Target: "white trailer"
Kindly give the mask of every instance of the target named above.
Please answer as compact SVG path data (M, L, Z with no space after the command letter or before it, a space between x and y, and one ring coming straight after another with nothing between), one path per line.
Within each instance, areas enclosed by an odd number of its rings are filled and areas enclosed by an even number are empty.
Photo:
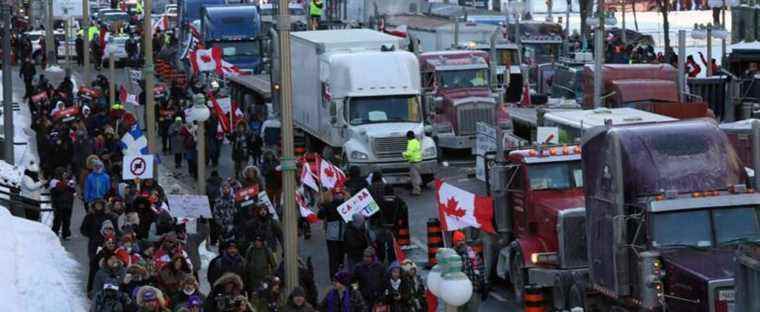
M411 130L422 143L423 160L419 167L424 180L431 180L437 165L437 155L434 141L424 134L423 117L420 98L420 73L416 55L399 49L403 39L368 29L334 30L298 32L291 33L291 48L294 118L295 126L307 133L307 144L313 151L320 142L323 155L341 155L346 166L357 165L365 175L376 170L383 172L386 180L392 183L408 182L408 163L401 157L407 146L406 133Z
M436 16L416 15L398 15L387 17L385 21L386 27L406 27L408 33L421 42L420 47L422 51L428 52L459 48L461 45L469 43L485 43L490 42L491 35L498 29L498 25L480 24L472 22L461 21L457 23L450 19Z

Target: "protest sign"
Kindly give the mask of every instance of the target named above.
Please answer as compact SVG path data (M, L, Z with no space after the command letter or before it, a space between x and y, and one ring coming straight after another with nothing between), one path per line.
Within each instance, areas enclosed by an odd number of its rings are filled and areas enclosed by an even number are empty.
M345 222L351 221L354 213L362 213L366 217L371 216L379 211L379 207L366 188L360 191L355 195L338 207L338 211Z
M206 218L212 218L207 196L203 195L167 195L167 197L171 214L178 219L188 218L193 219L201 217Z

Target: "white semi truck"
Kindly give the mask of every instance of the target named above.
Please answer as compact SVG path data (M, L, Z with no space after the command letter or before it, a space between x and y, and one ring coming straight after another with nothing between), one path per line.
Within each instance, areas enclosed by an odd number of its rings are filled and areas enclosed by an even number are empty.
M413 131L422 144L423 160L419 167L424 182L432 181L437 164L437 156L435 142L424 133L419 66L415 55L399 49L404 39L367 29L311 31L291 33L291 50L294 117L294 126L305 132L307 145L313 151L321 151L323 155L340 155L346 167L354 165L360 167L363 175L380 170L388 183L403 183L409 181L408 164L401 156L407 145L406 132Z

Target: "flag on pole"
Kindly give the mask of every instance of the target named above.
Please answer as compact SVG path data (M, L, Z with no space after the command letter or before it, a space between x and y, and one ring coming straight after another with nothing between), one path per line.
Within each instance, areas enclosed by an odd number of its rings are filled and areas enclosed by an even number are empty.
M194 73L207 72L220 72L222 65L222 55L221 48L217 47L214 47L210 49L197 49L190 52L190 61Z
M440 179L436 179L436 195L439 211L440 219L443 227L448 231L452 231L464 228L471 227L478 228L485 232L492 233L496 232L493 226L493 201L491 197L480 196L463 190L452 185L441 181Z
M310 223L315 223L319 221L316 215L312 210L308 208L303 194L304 190L302 185L296 191L296 202L299 207L300 214L304 218Z
M146 155L150 154L148 146L147 138L143 135L142 131L136 122L129 131L125 133L121 140L121 147L123 151L123 155L127 156L132 155Z
M304 162L302 167L300 179L302 184L307 186L314 190L315 191L319 191L319 188L316 181L314 173L312 172L310 167L311 167L308 162Z
M319 181L322 186L328 189L332 189L337 186L341 186L345 183L346 177L342 170L328 161L320 158L319 161L320 167Z

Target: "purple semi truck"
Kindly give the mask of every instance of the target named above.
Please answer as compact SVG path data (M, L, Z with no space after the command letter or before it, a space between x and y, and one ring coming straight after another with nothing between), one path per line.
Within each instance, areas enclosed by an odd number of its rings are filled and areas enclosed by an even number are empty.
M587 276L573 281L566 290L567 300L574 301L570 306L582 306L588 311L660 311L727 312L739 311L734 304L734 254L738 244L760 241L760 194L747 187L748 177L741 162L726 136L712 120L697 119L685 121L594 128L584 136L582 147L585 197L586 233L589 267ZM760 122L754 128L754 168L760 167Z

